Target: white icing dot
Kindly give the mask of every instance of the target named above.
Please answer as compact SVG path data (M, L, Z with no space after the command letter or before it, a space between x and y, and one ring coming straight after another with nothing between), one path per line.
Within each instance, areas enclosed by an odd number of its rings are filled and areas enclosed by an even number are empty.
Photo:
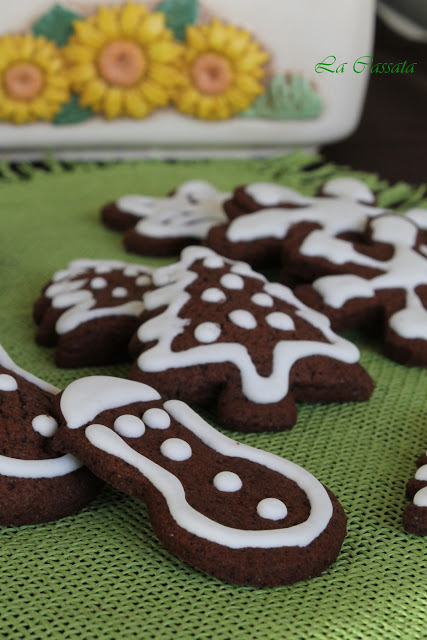
M286 517L287 513L287 508L285 504L281 501L275 498L267 498L260 501L257 506L257 512L259 516L265 519L277 521L282 519Z
M143 421L136 416L128 414L119 416L114 423L114 430L120 435L124 437L131 438L135 438L139 437L143 435L145 431L145 425Z
M194 331L194 335L197 341L203 343L213 343L218 339L221 334L221 328L219 324L211 322L204 322L197 326Z
M231 322L241 328L248 330L254 329L257 325L256 319L249 311L240 309L230 312L228 316Z
M11 375L7 374L0 374L0 391L14 391L18 389L18 386L16 380Z
M96 277L91 280L90 285L92 289L101 289L105 288L108 284L105 278L100 277Z
M123 272L124 276L129 277L136 277L140 273L140 269L137 265L133 266L134 265L130 266L127 266L124 270Z
M160 448L162 454L166 457L172 460L177 461L182 461L186 460L190 458L192 454L191 448L189 444L183 440L178 438L170 438L163 442Z
M294 321L291 316L281 312L273 312L266 316L266 321L272 328L285 331L291 331L295 330L295 326Z
M143 420L146 425L150 428L155 429L167 429L170 425L171 421L169 416L165 410L157 408L151 408L144 412L143 416Z
M201 297L202 301L214 303L222 302L226 300L226 295L222 290L218 288L213 287L207 289L202 293Z
M145 286L150 284L150 277L146 275L142 275L138 276L135 282L137 286Z
M107 265L100 265L96 267L95 267L94 271L98 274L104 274L109 273L112 271L112 267Z
M115 287L112 291L112 296L118 298L126 297L128 294L128 290L124 287Z
M216 488L220 491L225 492L234 492L240 490L242 486L242 482L239 476L232 472L224 471L217 474L214 478L213 483Z
M221 257L216 255L212 255L204 259L203 264L204 267L212 269L220 268L224 266L224 261Z
M45 414L36 416L32 421L32 426L34 430L40 434L45 437L52 437L56 432L58 428L58 424L56 420L51 416Z
M256 293L251 297L251 301L255 304L262 307L271 307L274 305L274 301L272 297L269 295L265 293Z
M242 277L236 274L229 273L222 276L220 280L221 285L225 288L235 290L240 290L244 288L244 281Z

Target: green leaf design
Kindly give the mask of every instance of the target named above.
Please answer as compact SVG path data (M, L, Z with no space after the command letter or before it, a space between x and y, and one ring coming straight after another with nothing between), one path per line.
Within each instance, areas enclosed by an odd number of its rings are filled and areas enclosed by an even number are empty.
M156 6L155 11L159 11L165 13L166 22L166 26L173 31L175 38L181 41L185 41L186 37L186 26L189 24L194 24L198 17L198 0L163 0L160 4Z
M75 124L94 117L95 113L89 108L81 107L79 103L77 94L73 94L69 102L65 104L53 120L53 125L60 125Z
M278 75L274 75L264 94L258 97L250 107L239 115L242 117L251 118L260 118L277 120L306 119L315 119L319 117L323 110L323 101L307 79L301 76L295 75L286 76Z
M64 8L57 4L52 7L49 11L40 17L33 25L32 32L35 36L44 36L48 39L55 42L60 47L64 46L68 41L73 32L73 21L82 17L77 14Z

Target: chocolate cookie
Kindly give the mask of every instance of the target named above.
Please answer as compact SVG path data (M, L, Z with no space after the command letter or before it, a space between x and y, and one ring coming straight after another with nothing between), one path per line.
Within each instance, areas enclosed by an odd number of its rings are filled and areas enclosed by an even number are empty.
M314 282L295 288L296 295L307 304L328 316L335 330L358 326L378 318L384 326L385 351L390 358L409 366L427 366L427 247L424 243L427 226L427 210L415 209L402 216L395 214L384 214L369 221L366 225L364 237L354 242L332 237L324 231L307 226L294 229L283 246L283 262L286 275L298 273L299 277Z
M218 191L212 184L197 179L183 183L170 197L158 198L142 195L125 195L117 201L104 206L101 212L101 219L108 227L120 230L127 230L124 239L126 249L131 252L144 255L157 256L177 255L187 245L197 243L205 238L210 228L226 220L223 204L229 194Z
M238 188L225 206L230 222L211 229L206 240L206 244L222 255L247 262L253 267L280 266L282 243L294 226L306 222L323 229L333 236L346 237L350 234L356 234L363 228L366 220L385 212L375 206L375 196L364 183L353 178L338 178L324 184L317 197L308 197L288 188L272 183L257 183Z
M336 559L346 533L346 518L337 498L306 470L285 459L237 442L219 433L184 403L176 400L164 401L153 387L133 381L94 375L75 381L65 389L60 399L61 425L54 439L55 447L79 456L95 474L118 489L145 502L154 531L162 544L170 551L192 566L229 582L260 587L287 584L317 576Z
M35 524L54 520L76 513L93 499L101 488L101 483L71 454L60 455L51 453L49 443L58 426L58 416L54 407L55 397L59 390L16 366L0 345L0 430L1 434L0 461L0 525L5 526Z
M58 367L78 367L114 363L128 358L128 341L138 326L138 317L143 310L142 296L152 286L151 269L145 266L109 260L74 260L67 268L56 273L51 280L44 288L41 296L34 305L34 320L39 325L36 337L37 344L56 347L55 360Z
M420 457L417 463L418 469L414 478L410 479L406 486L407 497L413 502L405 508L403 518L403 523L405 530L409 533L415 534L423 536L427 536L427 453Z
M145 311L141 317L142 324L131 342L131 352L137 359L129 374L130 378L152 384L166 396L200 404L216 404L220 421L225 427L245 431L280 430L290 428L296 421L296 402L344 402L367 399L373 391L373 382L358 363L359 353L356 347L332 332L328 319L300 302L287 287L277 283L270 283L246 264L228 260L205 247L189 247L183 251L180 262L155 270L153 280L157 288L144 296Z

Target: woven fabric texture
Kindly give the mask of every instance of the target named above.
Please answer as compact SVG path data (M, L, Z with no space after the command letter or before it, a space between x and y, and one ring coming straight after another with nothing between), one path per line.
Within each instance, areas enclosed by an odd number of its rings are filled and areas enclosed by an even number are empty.
M379 337L355 332L345 334L360 346L363 364L376 382L376 391L367 403L340 405L300 405L297 425L287 433L249 434L230 433L232 437L288 458L309 470L338 496L348 516L348 535L338 560L327 572L313 580L288 587L260 590L226 584L184 565L160 546L151 530L145 506L107 487L94 503L79 514L48 525L1 529L0 638L33 640L49 638L65 640L125 639L198 640L360 640L420 640L427 637L426 606L427 562L426 539L405 534L400 520L406 503L405 483L415 472L417 458L427 447L427 370L406 368L383 357ZM50 276L74 258L113 258L159 265L167 262L128 255L122 247L122 237L99 223L99 206L123 194L143 192L161 196L186 179L205 178L224 190L245 182L274 180L312 195L325 179L341 175L362 176L378 194L380 204L404 210L412 206L427 206L426 188L398 184L391 187L376 177L321 163L321 157L298 154L273 159L175 162L152 161L98 165L61 165L52 161L38 171L24 165L13 171L6 165L0 167L0 341L17 364L61 388L79 376L100 373L126 376L127 365L58 371L53 362L53 351L35 345L31 306ZM215 424L214 414L206 417Z

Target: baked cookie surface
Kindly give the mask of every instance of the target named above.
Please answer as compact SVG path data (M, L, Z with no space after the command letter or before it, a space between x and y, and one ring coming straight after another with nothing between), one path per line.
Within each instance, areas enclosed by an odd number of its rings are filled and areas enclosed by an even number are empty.
M59 390L15 365L0 345L0 428L1 436L0 459L0 524L4 526L37 524L58 519L76 513L93 499L100 489L101 483L71 454L57 455L51 453L50 441L58 426L58 416L55 409L55 398Z
M180 262L157 270L153 275L156 289L146 294L144 300L146 310L141 317L141 324L130 344L131 352L137 359L129 374L129 378L152 384L166 396L204 405L217 404L219 420L223 426L244 431L279 430L289 428L296 422L296 402L344 402L367 399L373 391L373 381L358 363L360 353L356 347L333 332L327 318L310 309L296 298L290 289L278 283L271 283L244 263L229 260L204 247L189 247L183 251Z
M337 498L306 470L285 459L240 443L221 434L181 401L173 400L164 401L156 390L149 386L135 381L104 376L92 376L72 382L60 396L61 425L54 439L55 446L78 455L95 474L122 491L146 502L154 531L163 545L185 562L205 572L230 582L261 587L288 584L318 575L336 559L346 533L346 518Z

